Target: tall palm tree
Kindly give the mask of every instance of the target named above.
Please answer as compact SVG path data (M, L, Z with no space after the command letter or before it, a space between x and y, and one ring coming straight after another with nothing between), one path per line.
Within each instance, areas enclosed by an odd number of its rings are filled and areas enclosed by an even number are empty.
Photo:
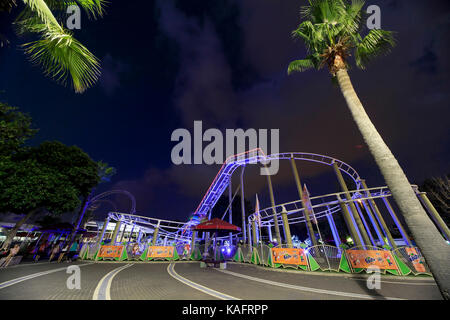
M327 65L332 77L336 80L347 103L349 109L393 196L396 201L417 244L424 256L445 299L450 299L450 248L429 218L421 205L401 167L369 118L351 83L348 73L350 56L352 52L357 67L364 69L373 58L389 53L395 42L392 32L378 29L372 29L362 37L364 0L309 0L309 5L302 7L301 11L302 21L298 28L293 31L293 37L302 39L305 44L309 55L304 59L291 62L288 68L288 74L297 71L303 71L314 68L319 69Z
M18 3L22 1L25 6L15 19L14 23L18 36L30 35L38 39L21 45L29 59L33 63L41 66L45 75L50 77L65 85L69 80L75 92L82 93L96 82L100 75L100 67L99 60L85 47L73 37L73 33L67 29L58 21L57 17L63 18L68 6L77 5L85 11L91 18L102 17L106 0L0 0L0 12L13 13ZM8 40L0 34L0 47L8 43Z

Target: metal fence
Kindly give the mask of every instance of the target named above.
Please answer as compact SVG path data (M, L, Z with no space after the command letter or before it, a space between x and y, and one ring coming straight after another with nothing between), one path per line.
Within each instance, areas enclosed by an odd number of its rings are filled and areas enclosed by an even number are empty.
M430 270L425 260L418 247L413 247L406 246L400 247L391 252L400 259L410 270L414 275L424 274L428 275L432 275Z
M240 249L242 254L243 260L246 263L251 263L252 261L252 259L253 247L246 244L242 245L241 244Z
M339 270L341 259L343 254L342 249L334 246L326 245L316 245L318 246L313 246L306 249L307 254L309 254L317 263L321 271L334 271L338 272Z
M272 252L270 247L266 245L262 244L260 244L256 247L255 247L259 260L259 264L266 266L271 266L271 258Z
M86 245L87 254L86 259L91 260L93 260L95 255L100 248L101 245L96 243L93 243ZM85 255L81 255L80 253L80 257L82 257Z

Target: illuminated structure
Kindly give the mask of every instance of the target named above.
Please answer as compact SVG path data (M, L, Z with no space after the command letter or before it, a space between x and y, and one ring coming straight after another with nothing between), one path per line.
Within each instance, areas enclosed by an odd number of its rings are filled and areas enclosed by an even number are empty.
M365 181L351 166L337 159L323 155L308 153L284 153L265 155L260 148L229 157L222 166L191 218L186 222L171 221L135 215L133 211L127 213L110 212L98 241L101 242L109 220L116 221L116 226L112 236L112 243L120 242L127 230L125 226L129 226L131 238L134 232L139 234L136 238L140 242L142 232L147 235L152 235L151 243L156 244L159 239L164 239L164 244L168 241L194 244L197 239L191 228L203 220L211 218L211 210L228 187L230 202L232 201L231 182L232 174L241 167L240 182L241 199L245 197L243 182L245 166L250 164L267 163L272 160L290 160L294 179L300 197L296 200L276 205L270 175L267 177L271 206L249 215L247 219L243 219L242 232L230 238L235 244L237 239L242 239L251 246L257 244L260 239L261 229L266 229L271 241L291 247L290 225L305 223L313 245L318 245L313 226L314 221L326 219L331 229L335 245L339 246L341 242L339 232L334 221L337 213L342 215L355 245L364 247L388 245L393 248L397 246L381 213L379 205L383 205L400 232L405 245L411 245L409 238L390 202L391 192L387 187L368 188ZM308 161L328 166L334 171L342 191L330 194L310 197L306 189L302 187L295 161ZM419 192L417 186L412 187L445 237L450 241L450 233L424 193ZM351 178L356 186L356 190L349 190L343 178L343 174ZM227 213L231 223L231 204ZM256 222L256 213L260 216L260 224ZM242 211L245 216L244 204L242 200ZM122 236L118 239L118 234L122 230ZM284 231L282 238L281 227Z

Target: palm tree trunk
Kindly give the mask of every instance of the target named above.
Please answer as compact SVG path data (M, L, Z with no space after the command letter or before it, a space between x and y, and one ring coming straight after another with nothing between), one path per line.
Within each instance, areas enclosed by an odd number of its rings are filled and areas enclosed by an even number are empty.
M2 249L9 249L10 245L11 245L12 241L17 233L17 232L23 224L31 218L31 216L38 210L31 210L19 221L15 224L15 225L10 231L5 241L2 246Z
M364 109L353 87L346 69L342 69L337 72L337 78L342 92L349 108L354 119L390 190L404 217L417 245L420 249L427 262L444 298L450 300L450 247L429 218L421 205L401 167L371 121Z

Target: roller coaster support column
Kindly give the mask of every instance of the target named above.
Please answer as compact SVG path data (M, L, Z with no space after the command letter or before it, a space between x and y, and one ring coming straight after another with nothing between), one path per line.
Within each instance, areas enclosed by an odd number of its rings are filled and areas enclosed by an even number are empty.
M137 239L137 243L139 243L140 245L142 234L142 232L140 228L139 227L139 231Z
M281 214L283 222L284 230L285 235L286 243L288 246L288 248L292 248L293 247L292 243L292 239L291 235L290 228L287 215L287 212L284 206L282 206L282 210Z
M97 245L101 244L103 240L105 233L107 229L107 225L109 224L109 217L107 217L104 222L104 225L103 225L100 237L99 237Z
M369 199L369 202L373 209L376 215L378 222L379 222L382 229L388 240L389 244L393 249L397 249L397 246L390 232L388 227L385 222L374 200L373 198ZM371 197L371 193L368 189L366 182L363 178L361 182L364 189L366 189L366 192L369 197Z
M244 243L247 241L246 226L245 207L244 187L243 177L244 175L245 165L243 165L241 171L240 179L241 199L241 203L242 223L243 241Z
M193 251L195 246L196 236L196 231L192 231L191 246L191 254Z
M154 228L152 243L153 246L156 246L156 243L158 235L160 224L161 221L158 221L158 223L155 229Z
M432 218L439 228L442 233L443 233L445 238L449 241L450 241L450 231L449 229L435 208L427 196L426 193L418 193L419 198L425 207Z
M282 244L279 226L277 214L276 215L275 202L274 197L272 184L271 179L271 177L268 170L266 170L267 172L267 179L269 190L270 197L273 213L273 218L275 230L275 235L277 243L277 245L281 245Z
M390 214L401 234L403 239L405 242L407 246L411 246L411 244L405 229L404 228L401 223L391 205L387 197L382 197L383 201Z
M372 245L375 246L376 246L376 244L371 232L368 224L367 223L360 206L360 201L356 201L358 202L354 204L362 221L370 239Z
M267 229L268 229L269 241L273 242L271 241L273 241L272 236L272 232L270 224L268 224Z
M249 221L248 228L248 238L247 236L248 243L248 247L251 248L252 246L252 240L251 225Z
M128 238L128 243L129 243L131 239L132 242L133 237L133 233L135 228L135 224L133 224L130 234Z
M252 222L252 232L253 246L256 247L257 247L257 236L256 223L254 219Z
M119 243L122 243L126 230L126 229L128 225L126 224L124 224L124 226L120 239Z
M310 213L308 208L306 204L302 202L303 210L305 218L307 229L308 232L313 245L314 246L318 245L318 244L313 227L311 222ZM300 179L293 155L291 155L291 159L290 159L293 172L298 192L300 200L304 199L303 198L303 192L301 183Z
M345 193L346 198L350 207L351 212L353 215L355 222L356 222L355 229L360 232L364 244L356 244L359 245L370 244L370 240L365 229L357 211L354 203L353 202L348 189L341 172L340 171L336 162L333 162L333 167L336 175L338 179L340 185L342 189Z
M232 203L233 199L232 184L232 178L230 175L229 184L229 223L232 224ZM231 232L230 231L229 236L230 245L232 245L232 243L233 237Z
M342 200L338 194L337 196L338 200L343 217L348 230L350 232L351 238L356 242L354 243L358 246L362 246L361 241L359 237L359 234L356 229L354 223L353 225L353 220L351 214L346 205Z
M336 247L339 247L341 243L338 231L337 230L335 222L333 217L331 213L328 213L326 216L330 226L335 244ZM327 205L328 212L330 212L330 210L328 206Z
M115 245L116 241L116 239L118 235L120 229L121 223L120 219L119 221L116 221L116 225L111 239L111 244L114 245Z
M377 221L367 203L365 200L361 200L361 202L367 214L368 215L374 229L381 244L384 245L386 244L382 234L381 229Z

